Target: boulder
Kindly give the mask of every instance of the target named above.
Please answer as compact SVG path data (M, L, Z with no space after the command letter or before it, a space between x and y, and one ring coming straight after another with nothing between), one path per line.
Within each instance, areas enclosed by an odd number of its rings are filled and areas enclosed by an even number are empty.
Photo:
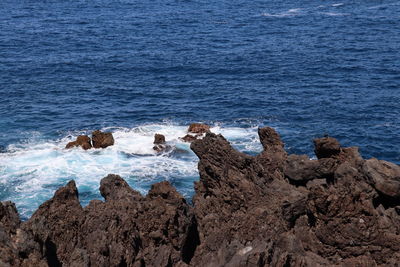
M198 123L193 123L189 125L188 131L189 133L202 134L206 133L210 131L210 126L206 124Z
M93 147L96 148L106 148L106 147L114 145L114 139L112 133L108 132L103 132L99 130L97 130L92 133L92 137Z
M314 179L327 178L333 178L335 170L337 165L335 160L330 158L323 158L319 160L312 160L306 155L289 155L286 162L284 169L284 173L286 177L294 181L306 181Z
M376 190L385 195L389 197L398 198L400 201L400 166L390 162L379 160L372 158L364 162L363 169L364 174L367 176L370 182Z
M154 143L153 150L154 150L159 153L164 151L168 149L170 147L165 144L166 143L165 136L161 134L155 134L154 139L153 145Z
M314 141L315 153L318 159L323 158L328 158L339 154L341 150L340 149L340 144L335 138L329 137L322 137L324 138L320 138L314 139Z
M68 143L65 148L68 149L79 146L83 148L84 150L88 150L88 149L92 148L92 146L90 138L86 135L79 135L76 140Z
M154 141L153 144L165 144L166 140L164 135L160 134L158 134L156 133L154 137Z

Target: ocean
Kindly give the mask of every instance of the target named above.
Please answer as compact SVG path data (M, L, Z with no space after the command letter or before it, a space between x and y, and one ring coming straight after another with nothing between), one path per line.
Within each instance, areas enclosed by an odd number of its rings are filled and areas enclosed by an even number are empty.
M135 189L146 195L152 183L168 179L189 201L194 192L193 182L198 180L197 159L187 144L180 140L191 122L203 122L211 125L214 132L223 134L238 150L254 155L261 150L257 135L257 126L272 126L281 134L289 153L306 154L314 158L312 139L327 134L336 138L345 146L359 146L362 155L400 163L400 1L394 1L216 1L192 0L138 1L133 0L115 1L2 0L0 6L0 199L14 201L23 219L27 219L40 204L51 197L56 189L72 179L76 181L83 206L93 199L101 199L98 189L100 180L109 173L119 174ZM65 144L80 134L87 134L96 129L114 132L115 145L103 150L64 149ZM154 133L165 134L168 143L176 148L172 152L157 154L151 149Z

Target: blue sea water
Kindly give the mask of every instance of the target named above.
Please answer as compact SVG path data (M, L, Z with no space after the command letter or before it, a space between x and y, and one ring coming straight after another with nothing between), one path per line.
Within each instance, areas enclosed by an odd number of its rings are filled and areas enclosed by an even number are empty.
M120 174L136 189L145 194L152 183L167 179L188 199L193 193L193 182L198 178L196 157L178 137L183 136L189 123L196 121L209 123L215 132L223 133L239 150L255 154L261 149L256 136L257 126L270 125L280 132L289 152L313 155L312 139L327 134L338 138L342 144L359 146L364 158L374 157L400 163L400 1L257 1L156 0L152 1L120 0L69 1L49 0L1 0L0 8L0 200L13 200L25 219L60 186L72 179L76 179L82 204L86 205L90 199L102 197L98 194L99 180L109 173ZM81 133L89 133L96 128L114 132L116 145L103 150L63 150L64 145ZM169 143L178 148L173 152L157 156L152 150L152 139L156 131L165 134Z

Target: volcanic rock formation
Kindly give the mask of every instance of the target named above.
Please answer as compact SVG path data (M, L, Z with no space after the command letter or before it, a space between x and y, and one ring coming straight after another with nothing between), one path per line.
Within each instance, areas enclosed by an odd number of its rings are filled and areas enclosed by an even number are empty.
M203 134L209 132L210 130L210 126L205 124L199 123L193 123L189 125L188 132L199 134Z
M103 132L99 130L95 130L97 131L92 132L92 139L86 135L82 135L77 137L76 141L69 142L66 146L65 148L68 149L75 147L81 147L85 150L87 150L93 148L106 148L106 147L114 145L114 139L112 133L107 132Z
M198 139L204 135L205 133L209 133L210 131L210 126L206 124L198 123L192 123L191 125L190 123L188 130L187 129L188 134L181 138L180 139L186 142L188 142L190 143Z
M103 132L99 130L97 130L92 133L92 137L93 147L96 148L106 148L106 147L114 145L114 139L112 133L108 132Z
M167 182L154 184L146 197L131 188L119 175L109 175L101 180L100 191L105 200L92 200L88 206L82 207L79 202L77 189L73 180L58 190L53 198L41 205L27 222L20 222L15 206L9 202L0 203L0 266L272 266L398 266L400 259L400 167L395 164L374 159L364 160L359 154L357 148L342 148L335 138L327 137L315 140L315 151L318 159L312 160L303 155L287 155L279 135L270 127L258 129L263 150L259 155L252 156L236 151L223 136L208 132L204 138L193 142L191 148L199 158L200 180L195 183L195 193L192 205L188 205L183 197Z
M155 134L154 139L153 145L154 143L153 149L158 152L161 152L166 150L168 146L166 144L166 140L164 135L160 134Z
M69 142L66 146L65 148L68 149L75 147L81 146L79 147L81 147L85 150L92 148L91 139L86 135L82 135L77 137L76 141Z

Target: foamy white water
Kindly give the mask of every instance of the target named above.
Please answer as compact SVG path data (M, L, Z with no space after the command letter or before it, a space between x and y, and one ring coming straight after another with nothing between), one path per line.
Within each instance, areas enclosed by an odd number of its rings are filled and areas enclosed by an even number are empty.
M80 195L81 202L85 206L92 198L101 198L98 190L100 180L109 173L121 175L135 189L146 195L151 184L164 180L168 180L185 196L189 198L193 193L193 182L198 179L197 163L198 159L190 149L190 144L183 142L178 138L186 134L187 126L183 126L168 124L153 124L130 128L106 128L101 130L112 131L115 141L115 145L104 149L93 149L85 151L80 148L64 149L66 143L75 139L80 133L68 136L58 140L41 140L36 138L27 143L10 145L7 149L8 152L0 154L0 189L2 200L10 200L16 203L18 210L25 218L30 216L42 202L52 197L56 189L72 179L76 181ZM245 129L241 128L216 126L211 129L215 133L220 133L232 143L237 149L251 153L255 153L261 150L261 146L258 140L256 127ZM154 133L160 133L166 136L167 144L174 148L171 152L158 154L153 149Z

